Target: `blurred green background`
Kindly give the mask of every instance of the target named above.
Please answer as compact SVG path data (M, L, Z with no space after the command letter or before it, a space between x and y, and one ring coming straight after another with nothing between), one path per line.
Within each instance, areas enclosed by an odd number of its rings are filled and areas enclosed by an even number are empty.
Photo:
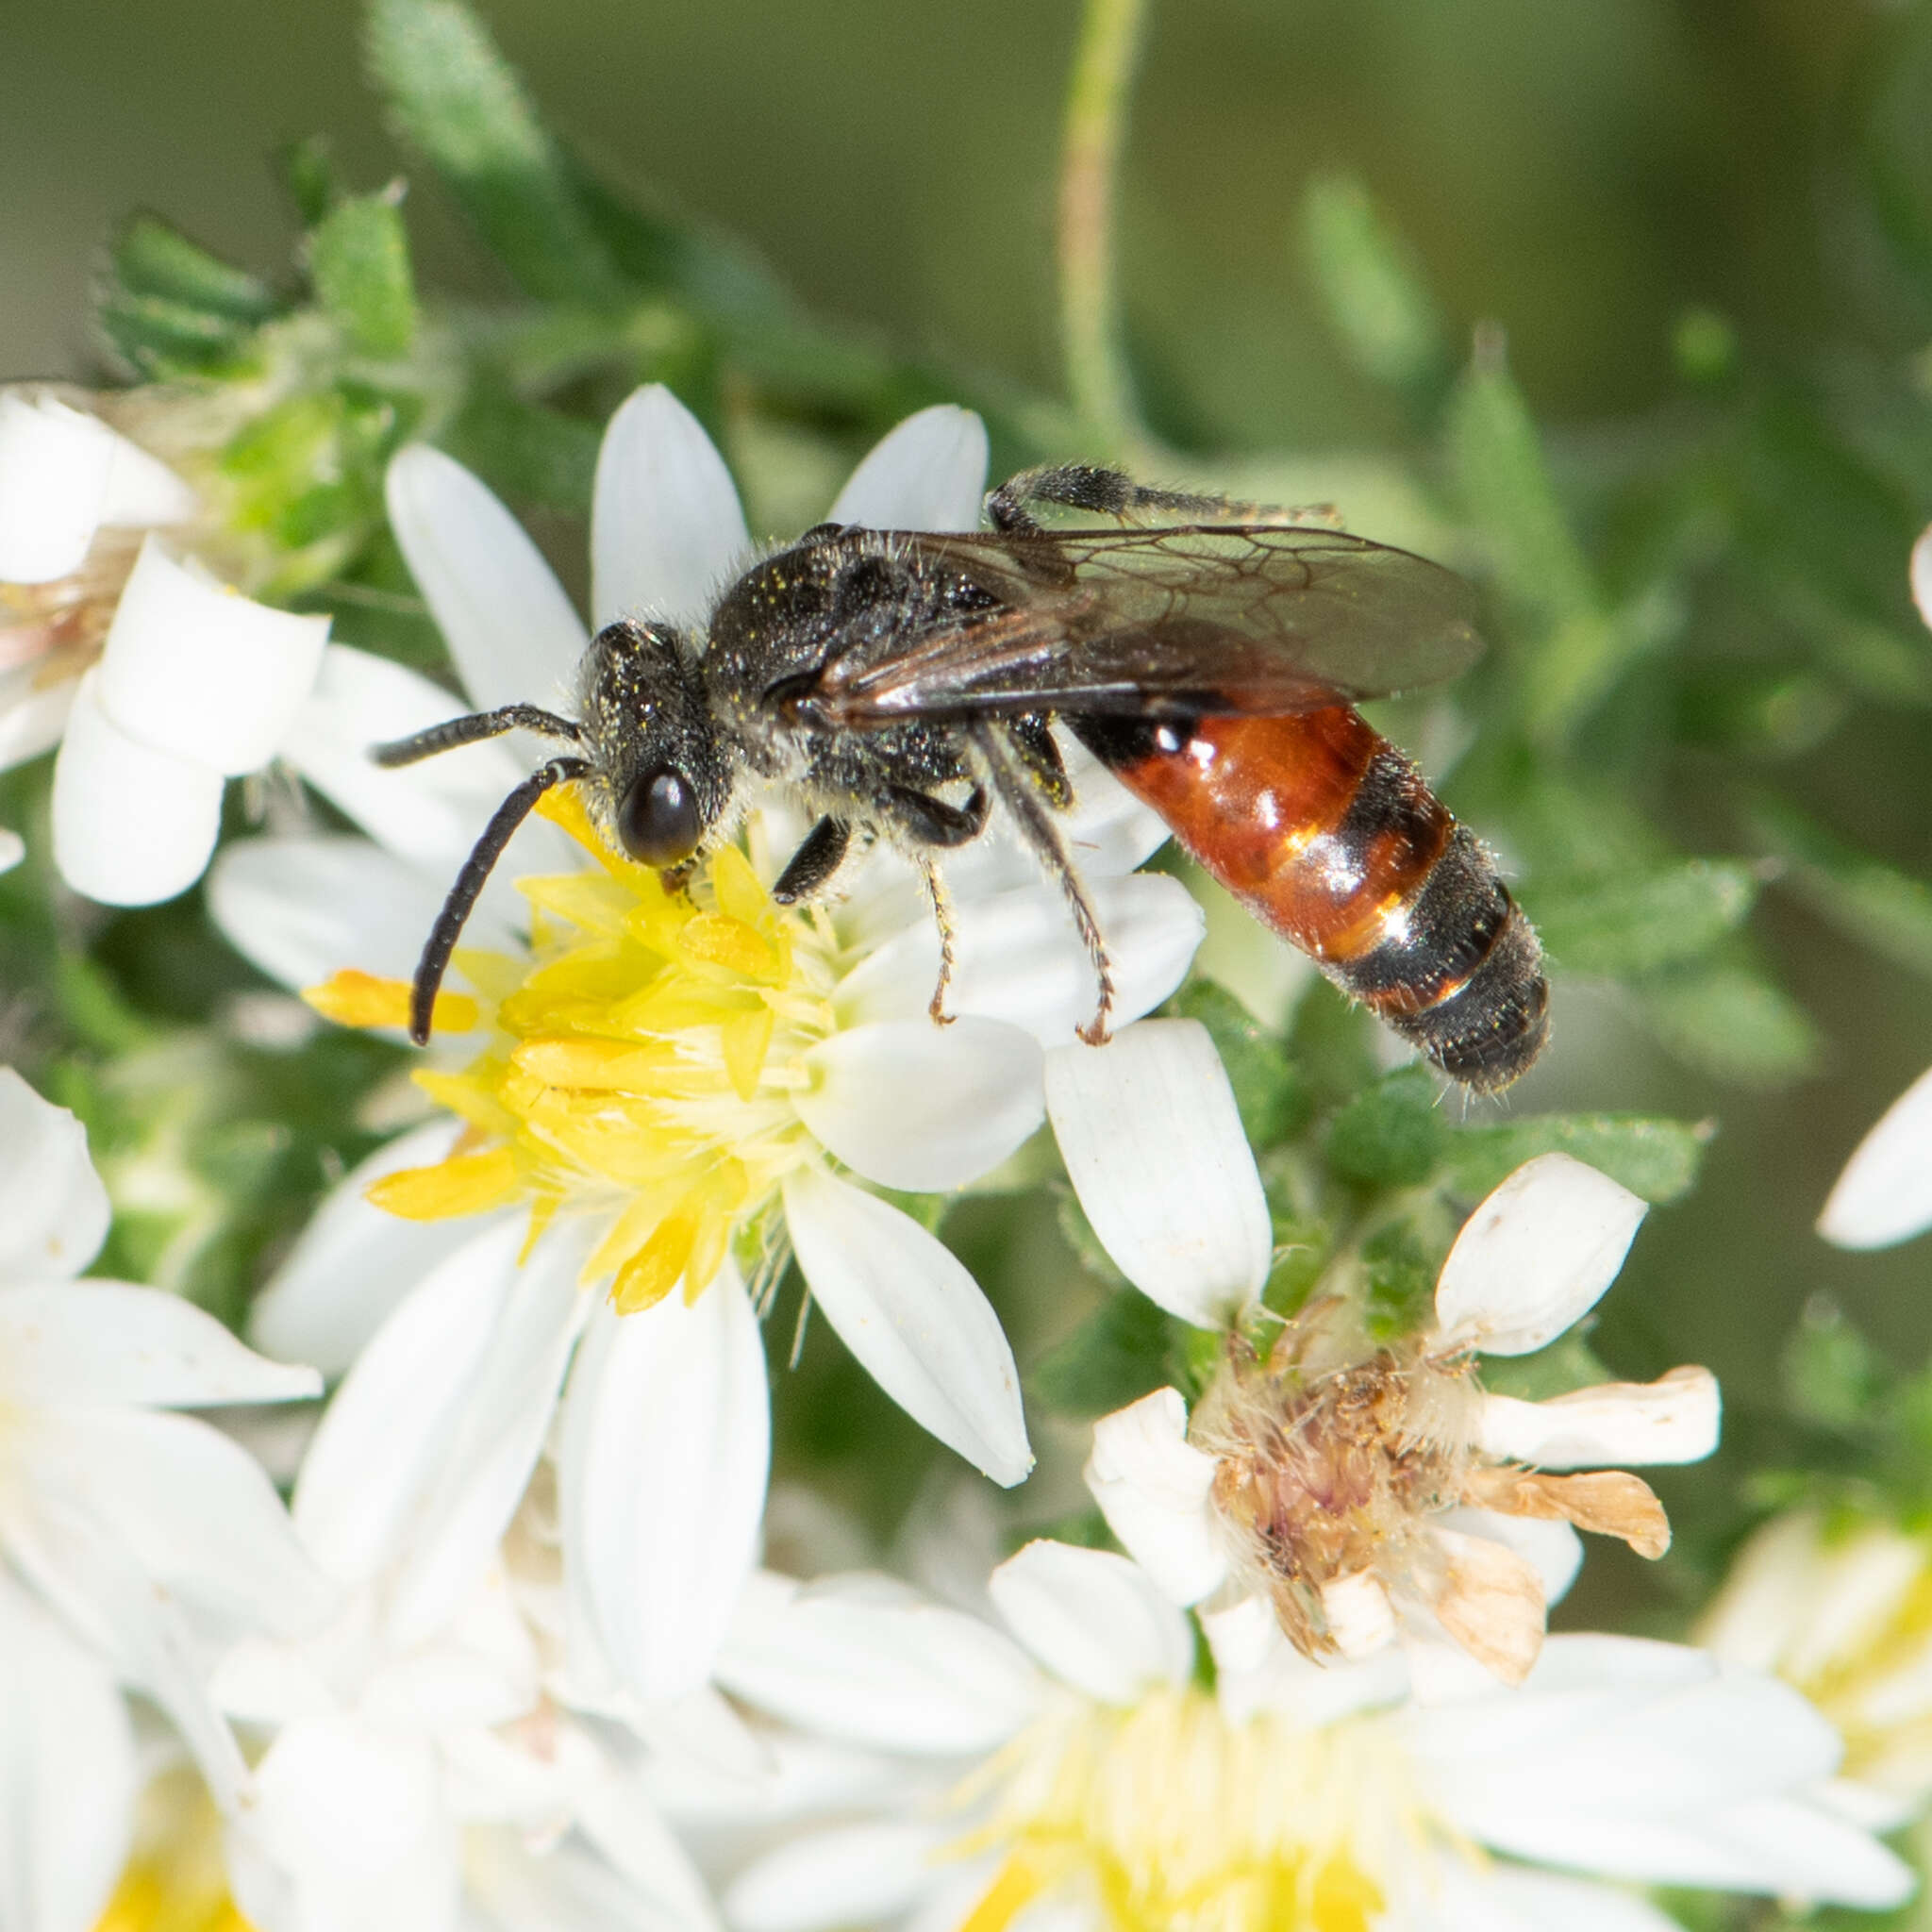
M1130 344L1154 426L1181 451L1357 451L1403 439L1400 407L1358 375L1331 339L1293 238L1308 178L1340 167L1365 181L1458 329L1496 323L1561 476L1612 474L1680 430L1688 389L1673 346L1688 310L1723 316L1754 366L1812 375L1847 360L1895 367L1932 336L1932 310L1878 242L1860 130L1890 116L1894 160L1927 152L1905 15L1856 0L1197 0L1156 9L1122 184L1121 267ZM814 308L959 366L1052 391L1058 384L1051 239L1061 99L1078 16L1070 0L824 0L814 6L490 0L482 13L555 125L612 176L652 186L747 239ZM1827 1251L1809 1225L1845 1154L1932 1053L1928 987L1768 895L1753 929L1826 1039L1817 1074L1769 1097L1723 1087L1664 1058L1609 989L1562 988L1552 1055L1511 1105L1656 1109L1721 1123L1698 1192L1655 1216L1606 1315L1601 1352L1630 1374L1702 1358L1719 1369L1735 1416L1774 1400L1780 1350L1812 1292L1835 1293L1890 1353L1916 1361L1932 1347L1932 1241L1865 1258ZM87 375L86 295L92 260L112 222L152 207L219 253L262 269L286 261L291 227L267 161L285 142L325 129L346 178L369 186L404 168L359 73L357 8L77 2L10 14L0 164L7 202L0 358L8 375ZM1924 707L1855 708L1779 780L1836 827L1907 874L1932 877L1932 734ZM408 205L423 289L492 300L508 287L426 178ZM1649 800L1692 850L1740 850L1709 765L1674 759ZM1632 1581L1607 1556L1591 1567L1576 1617ZM1806 538L1827 553L1841 534L1824 510ZM1022 1343L1039 1347L1061 1322L1048 1309ZM1932 167L1893 195L1932 199Z

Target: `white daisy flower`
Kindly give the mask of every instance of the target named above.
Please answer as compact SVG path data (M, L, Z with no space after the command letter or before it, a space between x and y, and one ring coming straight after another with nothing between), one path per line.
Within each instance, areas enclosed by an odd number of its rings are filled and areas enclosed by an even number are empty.
M1883 1830L1923 1813L1932 1797L1932 1632L1924 1611L1932 1596L1932 1538L1872 1518L1848 1515L1833 1520L1807 1507L1776 1517L1749 1538L1699 1625L1699 1641L1722 1658L1777 1674L1807 1694L1838 1726L1845 1740L1847 1757L1834 1793L1852 1816Z
M995 1571L991 1593L1005 1630L873 1575L800 1586L767 1574L744 1602L720 1668L733 1691L792 1728L773 1740L778 1785L722 1895L733 1932L829 1932L842 1926L898 1924L923 1932L1004 1932L1008 1925L1116 1932L1155 1925L1179 1932L1435 1932L1473 1925L1669 1932L1674 1923L1619 1885L1665 1882L1882 1907L1907 1897L1915 1881L1901 1860L1808 1795L1840 1754L1832 1727L1789 1687L1678 1646L1608 1637L1555 1637L1522 1688L1481 1680L1458 1700L1426 1707L1403 1700L1401 1663L1321 1671L1296 1658L1261 1688L1230 1670L1218 1695L1198 1685L1189 1620L1128 1558L1041 1541ZM724 1847L733 1801L690 1785L679 1807L690 1827Z
M265 1737L247 1806L229 1822L226 1853L235 1902L259 1932L448 1932L456 1926L583 1923L708 1932L716 1919L703 1886L641 1784L633 1748L580 1722L552 1693L545 1667L549 1634L530 1621L499 1546L476 1534L494 1482L446 1479L428 1492L409 1457L370 1457L361 1418L371 1401L394 1398L377 1343L340 1390L314 1438L296 1484L293 1516L307 1547L341 1591L340 1614L325 1629L298 1641L244 1640L219 1665L213 1690L230 1714ZM411 1391L425 1421L437 1420L436 1387ZM474 1439L461 1445L478 1462L505 1459Z
M548 812L580 847L573 860L547 825L546 876L522 880L535 936L525 941L506 874L457 961L477 992L443 996L438 1032L479 1031L481 1049L464 1071L419 1076L471 1129L448 1158L387 1173L375 1189L382 1207L419 1224L528 1203L536 1228L567 1222L594 1228L585 1280L610 1279L620 1310L744 1291L726 1257L784 1234L824 1314L887 1392L935 1435L1001 1482L1017 1482L1031 1464L1011 1355L995 1316L964 1268L916 1222L859 1184L934 1193L967 1184L1001 1163L1041 1122L1041 1055L1091 1011L1091 969L1061 899L1013 840L991 831L947 865L959 932L948 1027L928 1019L939 945L916 871L890 852L873 854L836 909L778 908L766 888L801 830L777 810L753 813L743 848L722 848L684 899L666 894L656 873L610 854L566 791ZM484 744L394 773L368 765L365 747L448 715L450 701L397 669L336 648L287 757L371 832L373 840L255 841L225 853L211 886L215 916L241 949L288 983L304 986L353 962L394 981L338 974L317 997L325 1011L368 1024L400 1021L408 971L475 831L518 774L502 744ZM390 482L392 522L477 706L544 699L571 682L589 636L534 546L484 487L445 457L419 448L397 458ZM695 620L751 555L729 473L699 425L665 390L634 395L606 434L592 521L592 609L598 625L625 612ZM1176 881L1131 872L1165 835L1160 823L1094 771L1069 828L1118 959L1120 1019L1143 1013L1177 985L1201 934L1200 915ZM866 458L831 508L834 519L956 528L974 522L985 466L985 432L969 412L936 408L904 423ZM260 1310L258 1334L298 1330L291 1304L335 1290L312 1250ZM341 1211L360 1266L382 1245L365 1216Z
M240 1447L209 1425L171 1409L284 1401L320 1393L319 1375L255 1357L207 1314L156 1289L73 1276L92 1259L107 1231L109 1207L75 1118L41 1099L11 1069L0 1069L0 1815L11 1821L5 1896L45 1908L24 1924L83 1927L105 1901L125 1851L136 1781L134 1746L119 1686L142 1690L175 1719L221 1803L233 1807L247 1785L243 1761L204 1689L203 1671L216 1649L246 1630L300 1631L327 1612L328 1587L303 1552L267 1476Z
M1819 1235L1838 1247L1857 1250L1876 1249L1903 1242L1932 1227L1932 1069L1927 1070L1891 1104L1856 1148L1833 1188L1816 1224Z
M60 745L54 788L54 858L71 887L104 903L140 906L175 896L200 876L215 845L225 780L266 764L314 681L328 621L277 610L242 596L162 546L157 529L207 534L198 494L175 471L99 418L43 391L0 392L0 769ZM0 863L18 858L17 840L8 839Z
M1548 1345L1591 1310L1613 1279L1646 1208L1640 1199L1584 1163L1550 1153L1513 1173L1470 1217L1439 1275L1432 1328L1381 1343L1370 1338L1354 1297L1321 1293L1282 1327L1262 1359L1238 1336L1191 1417L1178 1391L1163 1388L1098 1424L1087 1479L1117 1537L1176 1600L1234 1614L1248 1598L1264 1599L1288 1640L1307 1657L1367 1657L1399 1637L1427 1646L1446 1637L1507 1682L1528 1674L1543 1640L1546 1605L1566 1588L1581 1557L1574 1525L1618 1536L1651 1557L1668 1548L1668 1522L1647 1485L1615 1465L1694 1461L1716 1447L1720 1396L1707 1370L1680 1368L1651 1385L1604 1384L1539 1403L1483 1392L1476 1357L1525 1355ZM1107 1048L1049 1055L1048 1102L1071 1177L1096 1235L1126 1277L1171 1312L1203 1326L1223 1327L1260 1292L1272 1258L1269 1213L1222 1064L1204 1030L1191 1022L1148 1023Z

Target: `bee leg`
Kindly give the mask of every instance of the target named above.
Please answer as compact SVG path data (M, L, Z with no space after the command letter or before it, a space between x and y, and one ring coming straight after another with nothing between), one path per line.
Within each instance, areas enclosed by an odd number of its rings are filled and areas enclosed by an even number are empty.
M953 902L938 864L930 856L922 854L918 861L932 907L939 934L941 952L939 974L928 1010L934 1024L941 1026L952 1024L953 1016L945 1010L945 999L954 972L956 953L956 924Z
M991 724L981 718L967 725L969 741L1013 824L1047 873L1059 882L1080 938L1094 967L1097 988L1096 1008L1091 1021L1075 1031L1090 1045L1104 1045L1109 1037L1108 1023L1115 992L1110 962L1102 932L1064 839L1049 807L1024 762Z
M1296 527L1312 522L1339 526L1341 519L1332 504L1290 509L1257 505L1216 494L1175 491L1139 485L1122 472L1099 466L1072 464L1023 471L988 495L984 508L995 530L1009 535L1038 534L1042 526L1026 506L1044 503L1131 523L1161 518L1193 523Z
M847 821L827 815L821 817L792 855L772 889L771 898L777 904L788 906L816 895L833 877L848 853L852 827Z
M1068 810L1074 802L1074 792L1047 717L1042 714L1024 714L1008 722L1008 742L1048 804L1056 810Z
M1246 508L1221 497L1141 486L1120 471L1095 465L1071 464L1038 468L1018 474L986 496L985 510L995 530L1005 534L1037 534L1041 526L1026 506L1047 504L1126 521L1161 516L1209 522L1245 520L1237 514Z

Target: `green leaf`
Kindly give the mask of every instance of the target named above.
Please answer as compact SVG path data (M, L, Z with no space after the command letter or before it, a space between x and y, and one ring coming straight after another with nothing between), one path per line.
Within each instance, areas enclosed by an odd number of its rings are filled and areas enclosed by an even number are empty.
M1419 1332L1431 1318L1439 1257L1429 1255L1410 1222L1401 1221L1384 1228L1363 1244L1361 1252L1367 1289L1364 1313L1368 1331L1376 1341L1388 1341Z
M1356 364L1374 380L1424 400L1441 389L1451 375L1453 358L1446 323L1429 293L1414 253L1384 221L1360 179L1345 174L1318 175L1306 190L1300 213L1303 251L1333 328Z
M280 307L273 291L259 278L219 258L156 216L142 214L130 219L118 233L110 250L108 266L119 287L129 294L252 328L275 315Z
M313 136L288 145L278 158L281 178L305 229L318 227L341 195L329 143L323 136Z
M1543 1153L1560 1151L1597 1168L1650 1203L1661 1205L1681 1198L1694 1183L1714 1127L1711 1123L1687 1123L1652 1115L1579 1113L1535 1116L1496 1125L1458 1128L1450 1134L1445 1164L1450 1183L1459 1194L1472 1198L1483 1197L1519 1166Z
M1788 863L1778 882L1836 929L1908 971L1932 977L1932 887L1860 852L1785 801L1764 795L1750 808L1747 821L1764 844Z
M1446 425L1447 455L1470 517L1480 531L1505 594L1548 632L1587 620L1605 621L1587 560L1571 529L1551 477L1536 425L1500 355L1479 355L1458 381L1450 400Z
M520 399L491 385L479 384L461 414L441 440L451 453L483 477L499 494L516 502L543 506L571 515L587 516L591 507L601 431L597 425Z
M367 49L374 78L391 102L401 132L437 168L486 241L527 293L541 300L621 301L626 291L621 275L579 201L563 157L515 75L476 16L458 0L373 0L368 16Z
M1840 1430L1856 1429L1874 1421L1890 1378L1881 1357L1830 1298L1819 1294L1807 1305L1801 1324L1787 1342L1782 1367L1787 1402L1799 1418L1818 1426Z
M1229 992L1211 982L1196 978L1186 985L1172 1002L1172 1009L1179 1016L1197 1020L1207 1028L1226 1070L1248 1141L1258 1153L1299 1132L1308 1120L1312 1103L1307 1087L1289 1059L1280 1040L1256 1022Z
M1410 1187L1428 1179L1441 1158L1451 1130L1439 1111L1437 1085L1425 1068L1413 1064L1395 1069L1343 1108L1329 1128L1325 1150L1330 1167L1346 1179L1369 1186Z
M1289 1056L1317 1106L1330 1106L1347 1100L1377 1075L1370 1031L1374 1024L1365 1009L1350 1002L1325 979L1316 980L1297 1003L1289 1038Z
M1724 752L1791 757L1810 749L1827 739L1842 722L1849 707L1840 687L1808 671L1728 663L1706 663L1685 667L1675 680L1674 735L1681 741Z
M1820 1039L1811 1020L1788 995L1750 968L1724 962L1706 962L1659 975L1632 988L1644 1019L1664 1046L1677 1058L1741 1086L1769 1091L1787 1086L1813 1071L1820 1055Z
M1033 1396L1060 1414L1083 1421L1109 1413L1174 1380L1174 1324L1154 1303L1133 1290L1112 1291L1090 1316L1037 1363L1027 1380Z
M417 317L408 245L395 191L341 200L312 231L308 242L308 267L318 302L354 347L371 356L392 358L407 353L414 334Z
M1674 965L1707 952L1745 919L1756 897L1757 882L1749 869L1739 863L1695 859L1672 867L1574 883L1540 882L1534 895L1535 922L1554 963L1564 972L1624 978Z

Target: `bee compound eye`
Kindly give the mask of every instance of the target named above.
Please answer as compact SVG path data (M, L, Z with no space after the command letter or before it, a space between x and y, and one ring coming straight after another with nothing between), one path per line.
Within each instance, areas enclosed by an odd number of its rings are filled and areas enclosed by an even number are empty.
M700 835L699 810L691 781L675 768L662 768L641 774L627 789L617 809L617 830L626 853L640 863L661 868L677 865L692 856Z

